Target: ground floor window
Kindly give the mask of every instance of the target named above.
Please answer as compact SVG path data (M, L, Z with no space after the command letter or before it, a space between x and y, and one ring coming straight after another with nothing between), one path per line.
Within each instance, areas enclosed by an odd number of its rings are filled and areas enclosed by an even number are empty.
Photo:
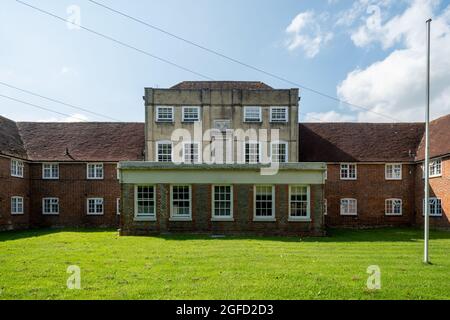
M218 219L228 219L232 218L233 214L232 186L228 185L216 185L212 187L212 217Z
M387 199L385 203L385 211L386 215L402 215L402 200L400 199Z
M120 215L120 200L121 202L120 198L117 198L116 201L116 214L119 215Z
M59 213L59 199L57 198L43 198L42 206L43 210L42 213L45 215L58 215Z
M430 216L442 216L442 204L441 199L437 198L430 198L429 201L429 212ZM423 202L424 204L425 207L425 198Z
M24 212L24 199L23 197L15 196L11 198L11 214L16 215L23 214Z
M135 186L135 202L136 200L135 206L136 210L135 215L137 217L156 217L155 202L155 186Z
M104 208L104 203L103 198L88 198L87 201L87 214L90 215L103 215L104 211L103 206Z
M191 185L171 185L171 217L177 219L184 219L189 220L192 218L191 205Z
M289 209L291 219L308 219L310 216L309 192L309 186L290 186L289 195L290 193L290 205Z
M357 200L355 199L341 199L340 212L341 215L357 215Z
M275 205L274 186L268 185L256 185L254 188L254 216L255 220L263 220L267 219L271 220L275 218Z

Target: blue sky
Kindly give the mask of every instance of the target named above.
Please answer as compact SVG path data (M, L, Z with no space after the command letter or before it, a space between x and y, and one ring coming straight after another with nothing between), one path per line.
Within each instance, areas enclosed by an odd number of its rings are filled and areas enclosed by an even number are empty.
M450 1L422 0L411 1L375 0L326 0L322 1L300 0L271 1L267 0L195 0L136 1L96 0L102 3L197 43L316 90L368 108L374 112L368 112L301 90L301 121L389 121L393 118L403 121L419 121L423 120L424 94L424 53L425 21L429 16L433 16L433 88L432 113L433 119L450 112ZM65 23L36 11L13 0L3 0L0 6L0 81L103 114L122 121L144 121L144 110L142 96L144 87L169 87L183 80L204 80L199 77L81 30L71 30ZM75 16L66 10L72 6L79 8L82 25L120 40L217 80L260 80L276 88L289 88L294 86L227 61L110 12L85 0L22 0L28 3L69 20ZM0 85L0 94L56 110L72 117L58 115L0 97L0 115L19 121L77 121L81 118L91 121L109 121L107 119L38 98Z

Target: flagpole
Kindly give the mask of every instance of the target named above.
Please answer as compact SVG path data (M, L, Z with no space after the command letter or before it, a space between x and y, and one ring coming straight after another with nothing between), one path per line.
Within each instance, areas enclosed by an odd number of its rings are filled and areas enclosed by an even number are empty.
M430 39L431 31L431 25L432 19L426 20L427 28L427 78L426 101L425 124L425 158L424 171L425 175L424 188L425 199L424 210L424 263L430 263L429 254L429 212L430 208L429 201L429 136L430 104L430 59L431 43Z

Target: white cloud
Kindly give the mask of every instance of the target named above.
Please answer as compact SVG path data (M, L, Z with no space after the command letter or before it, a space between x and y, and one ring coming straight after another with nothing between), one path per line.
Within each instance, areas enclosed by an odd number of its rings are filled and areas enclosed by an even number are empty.
M72 122L84 122L89 121L89 119L86 115L77 113L75 113L65 117L54 117L43 119L37 120L37 122L67 122L65 123Z
M313 11L300 12L291 22L290 24L286 29L286 33L290 36L286 43L287 49L291 51L301 48L308 58L313 58L319 53L321 48L329 41L332 39L333 35L331 32L323 32L319 23L319 21L326 19L327 15L325 14L317 16Z
M403 13L392 18L378 28L369 30L366 24L360 27L352 37L356 46L367 46L372 43L379 43L386 49L397 46L385 59L376 62L366 68L353 70L337 87L337 91L340 98L358 105L369 106L375 111L403 121L423 121L425 101L426 37L425 19L432 15L439 2L432 0L415 0ZM435 18L432 27L432 67L431 72L432 92L431 115L435 117L449 113L450 109L450 42L450 4L443 13ZM375 114L354 109L358 114L358 121L390 121Z
M342 114L332 110L332 111L320 113L312 112L306 114L304 122L352 122L356 120L356 118L350 115L348 115Z

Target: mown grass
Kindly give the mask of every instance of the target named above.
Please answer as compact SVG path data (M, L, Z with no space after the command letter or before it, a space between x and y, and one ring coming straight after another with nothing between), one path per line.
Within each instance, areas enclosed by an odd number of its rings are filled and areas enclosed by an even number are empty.
M46 230L0 233L0 299L450 299L450 232L432 232L430 249L433 265L425 265L421 262L423 248L422 231L413 229L345 230L333 230L328 238L282 238L238 237L212 238L208 236L178 235L151 237L119 237L114 230L83 230ZM381 270L381 290L368 290L366 286L368 275L366 271L369 265L378 265ZM71 264L81 267L81 290L68 290L66 284L69 275L66 271Z

